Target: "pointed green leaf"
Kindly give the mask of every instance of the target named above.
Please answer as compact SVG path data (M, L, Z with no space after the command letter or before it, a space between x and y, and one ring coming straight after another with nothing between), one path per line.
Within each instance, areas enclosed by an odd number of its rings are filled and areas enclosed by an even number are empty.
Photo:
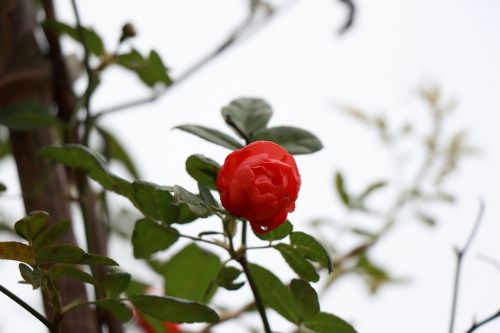
M173 323L188 323L203 322L214 323L219 321L219 317L215 311L209 307L200 303L191 301L184 300L172 297L165 297L146 295L139 295L135 296L131 296L130 301L142 312L163 321L167 321Z
M338 172L337 172L335 176L335 186L339 197L344 204L349 207L351 202L350 196L347 191L345 185L344 177L343 177L342 173Z
M293 225L288 221L290 220L286 220L282 225L270 232L264 233L260 233L254 232L254 233L259 239L264 240L271 241L276 240L280 240L284 238L290 234L293 230Z
M44 211L33 211L15 223L14 228L17 234L28 241L32 241L41 231L46 225L48 220L49 214Z
M315 269L313 265L305 259L303 254L292 246L284 243L281 243L274 246L280 253L291 268L297 273L299 277L308 281L316 282L319 280L319 276Z
M140 54L137 50L133 49L131 52L115 56L113 60L115 63L136 73L139 77L147 86L152 87L158 83L162 83L167 86L172 85L172 80L169 75L168 69L164 64L159 55L156 51L152 50L147 57Z
M368 196L377 191L380 189L384 188L387 184L387 182L385 181L378 181L371 184L361 193L357 199L359 202L363 202Z
M181 186L177 185L173 186L164 187L170 190L174 195L174 204L179 205L186 204L191 212L195 214L199 217L208 217L211 213L208 207L202 199L197 195L187 190Z
M220 167L218 163L211 159L199 154L189 156L186 162L186 169L189 174L200 184L205 187L213 190L217 190L216 183L217 177Z
M82 26L83 32L83 37L85 40L86 47L88 48L89 52L99 56L104 54L104 45L100 36L93 30ZM52 20L47 20L44 24L44 26L55 31L56 33L61 34L66 34L74 40L81 43L80 35L76 27L72 27L65 23Z
M308 320L304 322L304 326L318 333L356 333L356 330L348 323L344 320L330 313L320 312L315 318Z
M80 264L84 265L97 266L119 266L117 262L110 258L105 256L93 254L86 254L85 258L84 258Z
M131 309L127 305L123 303L118 300L112 299L106 299L104 300L97 300L96 305L100 308L110 312L116 316L121 322L127 322L131 319L133 314Z
M265 140L274 142L282 146L291 154L310 154L321 150L323 146L320 140L315 135L310 132L300 128L285 126L281 126L279 127L274 127L263 130L255 134L251 141Z
M33 245L33 249L36 251L43 247L48 245L52 245L55 241L59 239L70 230L71 226L71 222L68 220L66 220L50 225L44 229L34 238Z
M234 132L243 138L252 138L254 134L266 127L271 117L273 112L270 105L264 100L256 98L240 98L233 101L222 109L222 115L227 123L231 122L240 130L244 133L244 137L237 131Z
M63 146L49 146L39 151L38 155L39 157L48 158L54 161L62 163L67 166L82 169L93 179L106 189L118 193L132 199L132 191L131 184L127 181L113 174L108 168L104 159L99 155L83 145L73 144L68 144Z
M210 283L216 279L221 266L220 260L218 256L210 252L199 247L195 244L191 244L184 248L176 254L167 262L161 265L160 269L165 281L165 294L172 296L203 302L205 299L205 293ZM214 289L206 298L208 302L215 291Z
M142 181L135 181L132 185L135 205L144 215L152 219L164 222L164 223L169 224L176 222L178 219L180 214L178 205L174 205L174 199L169 188Z
M152 220L146 219L142 219L136 222L132 237L132 242L135 258L148 258L153 254L159 251L167 249L177 241L179 237L179 232L175 229L164 225L160 225Z
M20 261L32 266L34 265L34 255L31 249L26 245L22 243L18 242L0 242L0 259Z
M302 252L305 256L314 261L319 263L322 267L327 268L330 274L333 270L331 258L328 252L324 246L312 236L303 232L292 232L290 235L290 240L292 245L297 249Z
M307 281L295 279L291 281L290 289L294 298L295 304L298 310L300 319L301 321L313 319L320 311L320 306L317 293L311 285Z
M97 282L93 276L85 272L70 265L64 264L58 264L53 266L49 269L47 273L49 277L53 280L55 280L61 277L68 277L87 283L94 285L97 285Z
M240 288L244 285L244 282L235 283L234 280L235 280L241 275L242 271L237 268L230 266L224 266L220 271L217 277L217 281L218 285L228 290L236 290Z
M111 271L113 272L108 272L101 283L101 286L108 292L111 297L117 297L123 292L124 292L130 283L131 279L131 275L129 273L116 271Z
M24 131L44 127L48 127L56 125L60 125L60 121L55 116L46 106L33 102L19 102L5 107L0 114L0 126L2 125L12 130Z
M255 264L250 264L250 270L265 305L275 310L282 316L293 323L298 323L299 318L298 316L298 312L295 306L293 297L290 291L273 273L266 269Z
M119 162L124 166L131 176L136 179L140 178L139 174L136 167L129 154L125 148L115 136L109 131L99 126L95 128L101 136L104 142L104 154L108 160L115 160Z
M4 192L8 189L7 188L3 183L0 183L0 192Z
M243 146L236 140L232 137L215 129L197 125L186 124L186 125L177 126L176 128L192 134L213 143L233 150L242 148Z

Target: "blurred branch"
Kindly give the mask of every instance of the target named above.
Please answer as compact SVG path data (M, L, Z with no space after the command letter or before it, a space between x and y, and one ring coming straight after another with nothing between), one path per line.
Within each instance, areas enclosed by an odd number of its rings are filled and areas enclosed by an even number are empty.
M453 333L456 313L457 304L459 293L459 286L460 278L461 274L462 262L464 256L467 252L478 230L483 217L484 209L484 202L481 198L480 203L479 212L478 212L475 223L473 227L465 244L462 249L456 249L456 255L457 261L454 279L453 293L452 300L452 305L450 318L449 333Z
M493 258L486 255L480 254L478 254L477 257L478 259L487 263L491 265L497 269L500 273L500 262L497 260Z
M247 38L249 38L273 21L277 17L282 14L299 0L289 0L271 11L266 11L264 18L258 19L255 11L251 11L248 15L229 35L226 39L209 52L196 61L186 70L175 79L173 83L162 90L155 92L149 96L126 102L98 111L93 117L94 120L103 116L120 111L153 102L172 90L172 88L176 87L211 62L230 48L241 42Z
M500 318L500 310L498 310L498 311L487 317L482 320L473 323L471 327L465 332L467 333L471 333L475 331L478 328L494 320L495 319Z
M338 34L342 34L344 33L351 28L354 22L355 17L356 13L356 7L353 1L351 0L338 0L341 2L347 7L348 11L348 15L346 20L342 26L338 31Z

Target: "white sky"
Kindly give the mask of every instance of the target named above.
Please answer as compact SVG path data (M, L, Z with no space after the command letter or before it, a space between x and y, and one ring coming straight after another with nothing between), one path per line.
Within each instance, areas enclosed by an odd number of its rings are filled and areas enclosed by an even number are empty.
M232 99L242 96L256 96L266 98L274 107L273 125L287 124L310 129L322 139L326 149L316 154L297 158L304 181L296 211L291 217L299 231L313 218L342 216L341 205L335 197L331 183L333 171L342 168L354 188L389 173L387 159L369 133L333 111L335 103L344 102L372 111L385 110L390 117L400 117L417 109L414 91L422 82L435 81L443 87L446 95L457 97L459 102L453 126L468 129L471 140L483 153L465 164L453 181L459 200L455 208L439 211L442 223L432 231L415 221L404 222L384 240L374 253L374 258L398 274L410 278L411 283L384 288L375 298L369 296L364 285L356 279L345 279L323 298L322 308L352 321L359 332L415 333L446 331L448 323L454 262L453 247L463 244L476 214L478 196L483 195L487 205L484 222L465 262L457 320L457 332L464 332L474 317L482 318L500 307L500 271L476 259L478 253L500 258L500 236L499 179L500 161L498 150L500 142L498 107L500 103L500 2L492 0L456 0L358 1L358 15L354 28L341 38L334 33L343 22L345 9L334 0L302 0L256 36L234 48L156 103L105 118L104 123L124 141L138 163L145 179L164 184L178 184L193 188L194 184L184 172L184 159L192 153L203 153L221 162L227 151L171 128L182 123L194 123L225 129L218 110ZM244 16L243 1L217 0L150 1L87 0L79 2L84 24L94 26L103 36L107 47L113 48L124 22L132 20L140 34L132 44L143 52L155 48L176 75L221 40ZM93 100L95 109L133 98L144 96L148 93L133 76L112 68L104 77L102 87ZM0 297L0 332L42 332L43 326L4 297ZM16 263L0 262L0 282L33 304L42 306L37 293L17 284ZM284 279L292 276L279 257L265 253L252 253L251 259L266 265L272 264ZM151 275L138 269L138 263L117 243L111 252L125 268L147 277ZM8 185L10 197L19 192L11 162L0 165L0 180ZM22 215L17 200L0 198L1 210L14 220ZM73 21L68 1L58 0L62 20ZM220 292L217 301L238 303L242 298ZM500 331L499 320L481 329L484 333ZM288 325L273 315L273 328L285 330ZM236 332L235 326L221 325L217 332ZM258 320L249 316L246 322Z

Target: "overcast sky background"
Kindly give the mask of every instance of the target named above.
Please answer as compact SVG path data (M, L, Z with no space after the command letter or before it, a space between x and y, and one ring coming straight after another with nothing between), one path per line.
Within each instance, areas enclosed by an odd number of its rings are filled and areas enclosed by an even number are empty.
M194 190L194 183L184 172L184 160L191 154L202 153L222 162L228 151L171 128L184 123L196 123L225 130L219 111L232 99L242 96L262 97L271 103L275 112L271 125L291 125L309 129L320 137L325 147L321 152L296 158L304 181L296 211L290 217L297 230L306 229L307 222L318 217L336 218L342 216L342 208L334 193L331 179L335 169L342 169L353 188L391 174L391 160L371 133L335 111L336 103L348 103L373 112L384 111L389 118L414 117L425 126L425 117L414 115L423 108L415 92L422 83L435 82L442 86L446 96L458 98L458 106L450 128L467 128L470 142L481 148L481 155L467 160L450 183L459 199L453 209L439 209L440 223L434 230L412 220L404 221L374 250L373 257L397 274L408 278L410 283L385 287L373 298L358 279L344 279L322 299L322 309L350 320L361 333L398 333L445 332L448 325L454 263L453 247L464 243L476 215L479 195L487 202L484 222L465 262L457 319L456 332L465 332L474 317L482 318L500 308L500 270L477 259L477 253L500 259L499 155L500 55L500 2L493 0L406 0L357 1L358 11L354 27L343 36L335 34L345 18L345 7L333 0L304 0L298 2L259 33L229 51L157 102L105 118L103 123L125 142L138 164L144 179L162 184L179 184ZM107 48L114 49L123 22L132 21L140 35L131 44L144 53L153 48L159 52L174 77L217 44L245 17L245 2L230 0L110 1L80 0L83 23L94 27L103 37ZM111 68L103 77L102 86L93 99L94 110L135 98L149 93L133 76L119 69ZM4 297L0 295L0 332L43 332L43 327L35 319ZM23 215L20 204L15 197L19 190L12 161L0 164L0 181L8 185L7 195L0 198L0 212L14 221ZM40 309L39 294L18 283L17 263L0 261L0 282ZM160 280L131 258L130 249L115 240L111 253L125 269L161 284ZM251 254L251 260L270 267L285 280L291 278L292 274L277 255L260 252ZM61 21L74 22L68 0L57 0ZM245 298L219 291L215 301L236 306ZM486 333L500 332L500 319L479 331ZM274 330L285 330L289 325L273 314ZM237 332L240 326L222 325L216 332ZM248 316L244 321L260 327L257 316ZM186 231L193 233L204 227L199 221ZM67 51L78 50L69 40L65 44Z

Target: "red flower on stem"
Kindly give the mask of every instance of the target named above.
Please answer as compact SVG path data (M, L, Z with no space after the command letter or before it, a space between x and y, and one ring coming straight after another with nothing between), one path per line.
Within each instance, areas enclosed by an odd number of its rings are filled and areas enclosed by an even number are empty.
M222 205L231 213L244 218L248 220L255 232L266 233L280 226L286 220L288 212L293 212L301 183L301 179L294 158L282 147L275 143L267 141L257 141L229 154L219 172L217 180L217 187L220 194Z

